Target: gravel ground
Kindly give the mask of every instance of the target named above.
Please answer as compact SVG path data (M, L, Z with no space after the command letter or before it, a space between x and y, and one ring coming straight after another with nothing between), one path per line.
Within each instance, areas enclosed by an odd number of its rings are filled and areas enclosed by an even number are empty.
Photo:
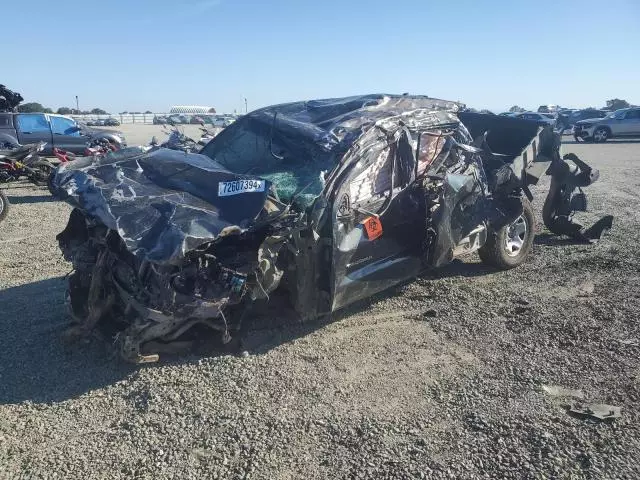
M66 322L63 302L64 276L71 268L62 258L53 239L66 223L69 207L51 200L46 191L21 183L5 190L13 204L8 219L0 225L0 471L0 478L249 478L258 479L347 478L640 479L640 398L639 263L636 248L640 241L640 143L618 141L600 145L564 145L564 152L573 151L601 170L601 181L587 189L594 213L586 215L588 222L607 212L617 215L612 233L596 246L577 245L549 236L541 226L528 264L506 273L487 270L473 257L348 309L329 321L302 326L276 320L250 332L250 356L177 357L140 369L111 359L107 345L96 341L66 347L59 339ZM542 384L583 390L586 400L622 406L622 418L601 423L569 416L564 408L572 399L544 394ZM535 189L540 195L547 182Z

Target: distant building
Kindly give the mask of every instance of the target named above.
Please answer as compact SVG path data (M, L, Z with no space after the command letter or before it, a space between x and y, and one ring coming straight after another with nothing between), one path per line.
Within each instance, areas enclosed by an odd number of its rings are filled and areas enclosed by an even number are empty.
M207 106L172 106L169 113L182 114L197 114L216 113L215 108Z

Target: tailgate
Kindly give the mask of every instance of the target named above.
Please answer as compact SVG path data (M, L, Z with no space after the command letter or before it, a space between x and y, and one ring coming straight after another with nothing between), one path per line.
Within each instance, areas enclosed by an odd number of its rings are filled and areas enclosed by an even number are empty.
M560 145L560 136L553 131L552 126L542 126L537 122L508 117L470 112L463 112L458 115L474 139L486 135L486 142L492 153L498 154L503 162L510 167L515 177L525 186L537 183L539 179L547 170Z

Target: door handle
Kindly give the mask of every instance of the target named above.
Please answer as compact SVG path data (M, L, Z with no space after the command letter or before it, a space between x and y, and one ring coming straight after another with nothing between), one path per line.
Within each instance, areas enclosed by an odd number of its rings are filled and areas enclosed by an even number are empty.
M34 132L26 131L24 131L20 133L24 134L31 134Z

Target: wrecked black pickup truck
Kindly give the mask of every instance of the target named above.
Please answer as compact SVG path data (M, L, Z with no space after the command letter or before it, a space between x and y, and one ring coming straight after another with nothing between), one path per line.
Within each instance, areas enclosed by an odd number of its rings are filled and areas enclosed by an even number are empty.
M68 333L72 337L87 335L99 326L109 326L123 358L138 363L155 361L171 344L189 342L191 330L205 326L220 333L223 343L238 337L243 320L252 305L273 299L275 291L286 296L302 321L324 315L476 250L485 263L507 270L522 263L531 249L535 227L529 187L547 172L553 178L543 211L544 222L551 231L589 243L611 227L612 217L606 216L588 230L573 221L573 212L587 208L581 188L597 180L598 173L572 154L560 158L560 138L552 129L524 120L467 112L461 104L419 96L371 95L293 103L264 108L244 116L217 136L198 154L159 149L145 152L137 148L124 149L101 158L79 160L60 166L51 182L55 194L75 207L66 228L57 237L65 258L73 264L67 296L73 323Z

